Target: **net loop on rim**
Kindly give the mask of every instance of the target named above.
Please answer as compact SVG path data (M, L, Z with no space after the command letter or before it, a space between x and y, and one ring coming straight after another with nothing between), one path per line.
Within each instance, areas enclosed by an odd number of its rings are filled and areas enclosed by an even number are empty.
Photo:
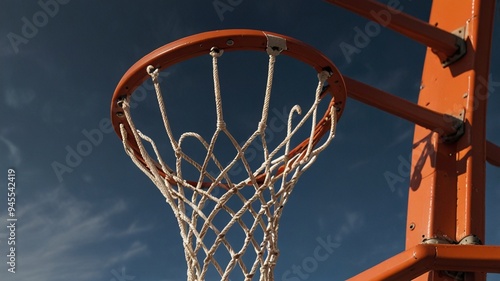
M156 185L174 212L183 242L188 281L214 280L213 274L223 280L236 279L253 280L257 275L260 281L274 281L273 271L279 254L278 243L279 219L292 191L298 180L334 138L338 115L333 98L324 116L318 117L318 107L324 95L325 84L332 75L332 69L326 68L318 71L318 82L311 107L305 113L298 104L289 111L284 139L272 148L266 139L266 134L276 59L287 47L286 41L277 35L267 35L268 72L261 117L254 131L246 141L239 144L226 126L224 120L218 61L224 53L223 48L213 47L207 52L212 58L213 85L217 123L216 129L209 140L194 132L184 132L177 139L172 131L159 81L159 67L149 65L145 68L153 83L164 127L175 156L175 167L169 167L163 159L154 141L137 129L132 119L131 109L128 97L119 101L126 123L119 124L119 132L126 152L132 160ZM225 136L235 148L234 158L224 165L214 152L214 147L221 135ZM206 152L202 161L197 162L184 152L183 146L188 138L199 142ZM245 152L258 140L262 146L263 164L253 169ZM292 139L305 124L311 125L310 136L295 148L290 147ZM195 181L185 179L183 172L187 164L200 174ZM243 179L232 179L230 172L239 162L245 175ZM208 167L216 167L217 171L208 171ZM294 124L294 117L301 118ZM149 153L145 146L150 146Z

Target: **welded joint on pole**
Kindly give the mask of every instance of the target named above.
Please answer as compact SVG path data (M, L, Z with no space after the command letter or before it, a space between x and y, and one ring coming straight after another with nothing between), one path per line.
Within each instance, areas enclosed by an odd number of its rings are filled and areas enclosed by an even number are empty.
M466 236L459 241L458 242L454 242L454 244L463 245L482 245L482 240L481 242L480 238L475 235L471 234ZM452 278L455 280L460 281L465 280L465 272L457 271L443 271L443 273Z
M442 141L445 143L453 143L457 141L464 135L465 131L465 111L463 108L457 116L454 116L446 114L445 115L448 120L449 119L452 124L452 126L455 130L455 132L451 134L442 136Z
M446 236L439 236L431 238L424 239L421 244L442 244L465 245L482 245L482 241L475 235L468 235L463 238L458 242ZM465 272L455 271L443 270L442 273L447 276L452 278L456 281L463 281L465 277Z
M443 61L442 60L442 65L443 67L447 67L460 59L465 56L466 52L467 54L466 41L465 41L467 34L466 30L467 32L466 26L463 26L451 32L452 34L456 36L456 42L457 50L452 56L448 57Z
M422 241L422 244L456 244L458 243L454 240L446 236L435 236L437 237L427 238ZM463 280L464 273L463 272L445 271L440 271L444 274L448 276L453 278L454 280L461 281Z

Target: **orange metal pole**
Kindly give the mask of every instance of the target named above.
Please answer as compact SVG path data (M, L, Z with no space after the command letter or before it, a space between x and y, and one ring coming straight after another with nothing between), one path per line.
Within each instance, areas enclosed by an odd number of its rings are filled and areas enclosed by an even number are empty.
M362 16L378 23L397 32L401 33L416 41L421 43L433 49L440 58L443 63L448 58L452 57L458 52L461 39L447 31L441 29L424 21L401 12L396 5L391 5L391 3L397 3L399 6L399 1L389 1L388 5L372 0L325 0L328 2L339 6L354 12ZM451 15L455 10L453 5L448 8Z
M438 270L455 270L465 272L465 281L483 281L486 277L485 271L498 272L499 247L460 245L423 245L424 240L447 244L454 244L472 235L478 238L474 243L484 243L485 221L485 172L486 160L498 165L500 158L500 148L487 141L485 131L488 87L485 83L488 77L492 30L495 7L495 0L447 0L433 1L429 23L425 23L394 8L372 0L326 0L331 3L346 8L403 34L429 47L426 55L418 104L421 109L395 97L383 96L381 102L373 98L377 90L348 79L345 87L351 87L350 96L364 101L389 112L416 122L414 139L407 220L406 251L357 276L351 280L408 280L431 281L454 280ZM461 117L464 122L464 135L454 142L445 142L438 132L431 130L435 127L450 131L448 126L435 119L435 113ZM443 62L450 62L450 58L457 57L457 52L468 50L460 60L455 60L444 69ZM451 33L459 29L465 40L460 39ZM397 103L392 108L382 101ZM415 115L408 111L410 107L417 111ZM430 112L423 112L425 107ZM466 42L466 46L459 45Z
M422 78L422 84L418 104L438 112L453 114L465 110L465 134L458 142L451 144L441 142L437 134L419 126L415 127L407 221L407 232L406 245L407 249L422 243L423 239L436 238L443 240L459 241L468 235L476 234L484 243L485 193L485 175L486 143L485 136L487 93L487 85L484 85L484 77L488 77L492 27L495 0L442 0L433 2L430 23L450 32L464 26L467 33L467 54L448 68L444 68L431 50L427 51ZM438 272L431 271L414 280L451 280ZM466 273L466 280L485 281L485 273Z
M347 281L397 281L414 279L431 270L438 270L443 271L442 276L449 276L458 271L480 271L485 272L500 273L500 246L458 245L443 245L419 244L351 278Z

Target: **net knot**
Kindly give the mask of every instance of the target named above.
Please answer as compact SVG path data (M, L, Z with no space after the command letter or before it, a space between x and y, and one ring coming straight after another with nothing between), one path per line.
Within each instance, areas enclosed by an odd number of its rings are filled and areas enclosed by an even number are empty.
M226 128L226 123L223 121L217 121L217 129L221 130L225 130Z
M267 125L266 122L264 122L260 121L258 125L258 130L260 133L264 133L266 129Z
M174 148L174 152L176 157L181 157L182 155L182 150L180 146L178 146Z
M291 123L295 114L301 114L301 108L296 104L288 114L288 119L286 137L273 148L268 146L265 134L267 129L271 93L276 56L287 50L285 38L266 34L269 60L268 77L261 118L249 139L240 145L227 128L223 118L221 94L217 62L224 50L214 46L210 50L213 69L215 102L217 114L217 128L209 143L197 133L191 132L183 133L179 139L174 138L166 113L165 106L160 89L159 73L162 69L159 64L147 66L146 71L153 81L162 118L175 158L175 169L170 168L163 160L154 141L137 130L129 115L130 100L125 96L119 100L130 126L130 130L120 123L120 130L125 150L135 163L157 186L173 210L180 228L188 269L188 280L205 280L208 275L215 271L221 276L221 280L230 280L232 270L240 270L246 281L251 281L257 274L262 280L273 280L273 271L280 254L277 243L277 233L282 210L300 175L307 170L334 135L336 112L330 111L331 123L322 121L321 126L330 126L330 135L325 143L316 148L316 113L325 81L331 77L333 68L326 68L317 73L319 81L313 105L295 126ZM219 146L217 140L223 133L236 149L236 154L226 166L217 156L214 148ZM202 163L192 158L183 147L183 140L188 137L193 137L199 140L206 150ZM307 127L307 120L312 120L310 140L306 148L302 145L301 150L290 149L291 142L296 142L294 136L300 127ZM261 139L264 163L255 169L250 164L250 151ZM239 251L231 244L235 225L240 226L245 238L243 245ZM246 174L242 179L233 179L232 174L237 168L242 168ZM184 180L183 175L199 172L198 180L192 181ZM127 132L133 136L140 151L133 149L129 144L131 137L127 137ZM228 263L217 261L220 254ZM143 141L152 145L148 151L145 147ZM247 267L247 259L251 263L253 258L253 266ZM223 194L218 193L219 187L224 189ZM188 174L182 171L187 164ZM241 232L237 232L238 238L242 238Z

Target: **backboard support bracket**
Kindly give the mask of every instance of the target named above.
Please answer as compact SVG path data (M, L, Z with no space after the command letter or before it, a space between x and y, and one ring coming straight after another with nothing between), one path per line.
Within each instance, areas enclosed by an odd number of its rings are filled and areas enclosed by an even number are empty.
M449 115L445 114L444 116L450 119L450 122L452 122L452 126L456 129L455 133L443 136L442 139L444 143L453 143L457 141L464 135L465 131L465 124L464 120L465 116L465 109L463 109L456 115Z
M467 26L465 25L451 32L451 34L455 35L457 37L456 39L456 43L457 49L456 53L442 61L442 65L443 67L447 67L464 57L467 52L466 42L465 41L467 37Z

